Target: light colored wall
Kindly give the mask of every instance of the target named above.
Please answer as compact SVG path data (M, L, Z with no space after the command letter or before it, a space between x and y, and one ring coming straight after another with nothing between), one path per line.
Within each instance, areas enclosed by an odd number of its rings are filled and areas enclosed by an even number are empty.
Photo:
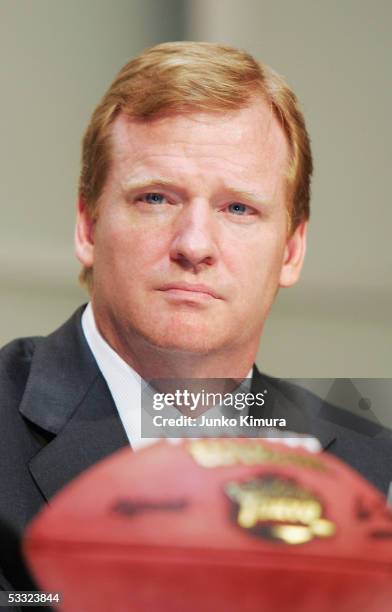
M78 287L77 276L79 267L73 256L72 240L74 219L74 206L79 168L80 141L91 112L118 70L127 60L145 47L182 36L182 0L81 0L0 0L1 73L0 154L1 179L0 184L1 218L0 233L0 298L1 304L0 345L17 336L46 334L63 322L81 302L86 301L86 293Z
M281 292L265 330L257 361L262 369L280 376L317 377L390 377L392 373L392 256L391 241L392 215L390 177L391 172L392 124L390 117L392 105L391 63L392 59L392 3L388 0L314 0L188 0L187 36L192 39L226 43L244 48L285 76L301 100L313 144L315 170L308 255L301 283L297 287Z

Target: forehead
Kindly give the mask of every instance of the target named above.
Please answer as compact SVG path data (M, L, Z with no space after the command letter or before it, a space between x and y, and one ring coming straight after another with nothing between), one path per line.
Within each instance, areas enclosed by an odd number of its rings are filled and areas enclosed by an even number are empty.
M112 128L112 166L120 172L132 174L148 166L173 166L173 162L179 173L184 161L189 169L190 161L196 166L204 165L204 170L231 172L246 179L246 174L269 174L284 176L287 170L288 160L288 145L286 136L270 105L262 99L257 99L247 106L237 110L219 113L213 112L194 112L183 114L170 114L147 120L135 120L122 115L116 118Z

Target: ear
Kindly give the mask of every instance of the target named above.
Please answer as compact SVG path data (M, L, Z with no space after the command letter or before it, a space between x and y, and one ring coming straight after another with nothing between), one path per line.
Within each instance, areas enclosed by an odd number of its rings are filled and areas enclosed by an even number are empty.
M298 281L302 268L306 250L306 245L307 221L303 221L288 238L287 241L284 254L284 259L280 275L280 287L290 287Z
M93 266L94 256L94 240L93 236L95 223L88 211L84 200L79 196L77 203L77 214L74 240L75 244L75 253L77 258L85 267L89 268Z

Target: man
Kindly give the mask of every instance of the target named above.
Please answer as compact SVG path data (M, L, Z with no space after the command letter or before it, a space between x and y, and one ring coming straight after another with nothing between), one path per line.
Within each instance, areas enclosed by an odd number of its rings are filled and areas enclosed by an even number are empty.
M155 378L252 378L252 390L269 388L274 393L280 411L306 419L307 431L319 439L323 447L348 461L384 492L391 478L391 444L385 431L364 431L361 419L351 420L348 427L335 422L338 415L331 406L325 409L315 397L292 386L262 376L253 365L262 330L278 289L297 283L305 254L312 163L308 135L295 96L280 77L245 53L223 46L198 43L171 43L149 49L124 67L94 112L83 142L83 157L75 240L77 257L83 265L82 278L90 290L90 306L79 310L64 326L49 337L17 340L3 349L1 371L3 442L1 446L4 492L1 502L0 514L20 530L49 498L84 469L127 443L136 448L142 443L140 432L140 381Z

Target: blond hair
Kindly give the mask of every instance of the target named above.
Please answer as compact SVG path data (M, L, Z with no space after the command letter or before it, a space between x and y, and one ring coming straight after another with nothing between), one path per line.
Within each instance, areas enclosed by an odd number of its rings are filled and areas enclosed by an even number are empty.
M161 44L148 49L130 61L122 68L95 110L83 138L82 159L79 194L92 218L96 218L99 199L106 181L111 161L111 126L120 112L132 119L148 119L167 113L184 113L197 111L218 112L237 110L246 106L258 95L269 103L285 132L289 146L290 156L287 174L288 204L291 232L303 221L309 217L310 185L312 166L310 143L304 120L295 95L282 78L269 67L257 61L248 53L224 45L194 42L176 42ZM92 282L92 268L83 268L79 279L90 287Z

